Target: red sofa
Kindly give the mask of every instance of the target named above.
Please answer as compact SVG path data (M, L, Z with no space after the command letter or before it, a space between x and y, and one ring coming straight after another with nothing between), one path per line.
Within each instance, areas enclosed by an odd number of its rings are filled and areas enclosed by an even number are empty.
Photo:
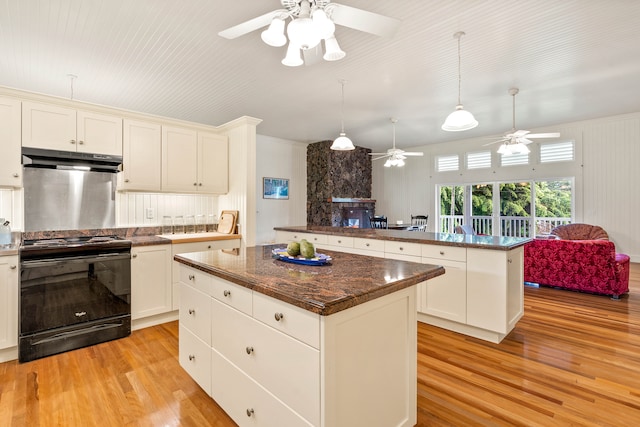
M621 295L629 291L629 269L630 257L624 254L616 254L614 243L607 240L573 240L551 239L535 239L524 246L524 281L541 285L557 287L579 291L609 295L616 299Z

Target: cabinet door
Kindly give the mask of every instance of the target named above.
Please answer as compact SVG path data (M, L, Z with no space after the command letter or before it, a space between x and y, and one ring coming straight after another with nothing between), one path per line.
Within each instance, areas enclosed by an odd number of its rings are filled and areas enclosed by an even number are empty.
M119 189L128 190L161 191L161 170L162 158L161 125L125 119L123 123L123 169L122 180L119 184Z
M168 127L162 126L162 191L189 192L197 192L197 133L193 130L181 128Z
M420 299L418 302L418 310L426 314L463 323L466 323L467 290L466 263L463 262L429 258L422 258L422 262L428 264L441 265L445 267L445 274L428 280L425 285L420 284Z
M142 246L132 248L131 279L131 303L132 319L138 319L171 311L172 307L171 262L171 245L158 245L156 246Z
M22 146L36 148L70 151L76 151L76 110L58 106L24 101L22 105Z
M224 194L228 193L228 143L227 136L198 132L198 162L197 166L198 174L198 191L207 193Z
M0 186L22 187L21 144L21 105L20 101L10 98L0 97L0 129L0 139L3 148L2 161L0 164Z
M507 321L507 262L509 252L467 248L467 267L468 276L467 289L467 324L503 334L508 332ZM518 285L523 288L523 282Z
M101 154L109 155L122 156L122 119L119 117L77 110L77 151L81 152Z
M18 256L5 256L0 258L0 349L12 347L17 345L18 333L18 326L17 322L18 316Z

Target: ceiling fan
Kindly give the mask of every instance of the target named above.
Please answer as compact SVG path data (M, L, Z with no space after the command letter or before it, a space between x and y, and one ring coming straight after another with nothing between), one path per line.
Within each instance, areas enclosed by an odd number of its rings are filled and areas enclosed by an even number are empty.
M529 149L525 146L533 142L531 139L544 138L556 138L560 136L559 132L531 134L528 130L516 130L515 121L515 97L519 92L519 88L510 88L508 92L513 97L512 106L513 104L512 115L512 130L504 134L504 136L497 140L484 145L491 145L497 143L503 143L498 150L499 154L507 155L514 154L525 154L529 153Z
M384 37L392 35L400 24L399 20L364 10L332 2L328 0L280 0L283 9L277 9L219 32L219 36L229 39L234 39L264 27L269 26L261 35L263 41L271 46L279 47L287 44L287 38L284 34L285 30L285 20L291 19L286 30L289 42L286 56L282 61L283 65L296 66L305 64L309 65L318 61L320 57L328 61L342 60L346 53L340 49L334 34L335 24ZM325 53L322 57L321 40L324 40ZM300 54L304 54L304 62Z
M369 155L378 156L372 159L373 161L381 159L388 158L384 165L385 167L389 167L394 166L401 167L405 165L404 161L407 156L422 156L425 154L422 152L409 152L396 148L395 139L395 125L397 122L397 118L391 118L390 120L393 126L393 144L392 148L388 149L386 153L369 153Z

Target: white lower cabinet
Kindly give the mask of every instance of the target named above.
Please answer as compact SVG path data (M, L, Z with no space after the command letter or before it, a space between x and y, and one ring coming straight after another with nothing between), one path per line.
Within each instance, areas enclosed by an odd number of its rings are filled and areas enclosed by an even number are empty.
M408 427L416 424L416 363L417 339L415 287L411 287L327 316L322 316L184 265L180 265L183 297L180 307L180 364L194 379L227 413L239 426ZM207 315L200 315L207 293L210 306L210 346L206 345ZM209 348L209 359L200 353ZM208 359L211 365L208 369L202 366ZM249 291L250 300L245 299Z
M0 350L17 346L18 336L18 256L2 256L0 259ZM0 356L0 361L3 361Z
M150 246L137 246L132 248L131 277L131 304L132 320L143 318L172 311L171 266L171 245L154 245Z

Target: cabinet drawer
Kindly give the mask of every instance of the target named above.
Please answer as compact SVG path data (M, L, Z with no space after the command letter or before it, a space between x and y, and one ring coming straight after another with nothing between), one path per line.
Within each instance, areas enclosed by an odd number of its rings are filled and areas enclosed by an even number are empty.
M422 245L422 257L437 259L441 259L455 261L466 262L466 248L448 246L434 245Z
M211 350L209 346L192 333L184 326L180 324L179 333L179 362L181 367L186 370L189 375L197 382L208 395L211 395Z
M354 239L353 237L349 237L339 236L328 235L327 238L327 244L333 246L349 248L353 248L354 244Z
M225 240L211 241L195 242L172 244L172 254L174 255L184 253L196 252L200 252L209 250L222 249L229 249L234 248L239 246L240 239L235 240Z
M180 283L180 294L179 321L180 325L186 327L208 345L211 346L211 297L204 293L186 284Z
M252 315L252 291L249 289L214 276L210 276L212 283L212 290L211 295L216 299L221 302L237 309L249 315Z
M359 238L354 238L354 248L358 249L362 249L372 251L376 251L383 252L385 251L384 240L369 239Z
M257 319L272 327L305 343L319 350L320 338L320 316L316 314L303 309L283 302L262 294L254 292L253 297L253 316Z
M384 249L385 253L397 254L401 255L416 256L420 257L422 252L421 245L416 243L412 243L395 241L384 241Z
M315 425L320 425L320 360L319 351L242 313L214 300L212 310L212 344L213 348L253 379L303 417Z
M211 396L240 427L249 426L275 426L308 427L313 426L294 412L216 351L212 349L212 391Z
M312 243L315 245L322 244L327 244L327 235L319 234L306 234L301 237Z
M208 295L212 295L212 276L198 270L179 264L180 282L187 284L204 293Z

